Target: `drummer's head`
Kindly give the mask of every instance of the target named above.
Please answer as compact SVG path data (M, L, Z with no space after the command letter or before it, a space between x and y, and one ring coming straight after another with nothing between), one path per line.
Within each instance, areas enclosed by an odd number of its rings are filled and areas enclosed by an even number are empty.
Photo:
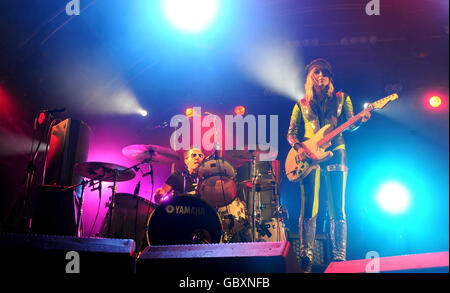
M185 163L190 173L198 169L204 158L204 154L202 153L201 149L197 148L192 148L187 151L184 154Z

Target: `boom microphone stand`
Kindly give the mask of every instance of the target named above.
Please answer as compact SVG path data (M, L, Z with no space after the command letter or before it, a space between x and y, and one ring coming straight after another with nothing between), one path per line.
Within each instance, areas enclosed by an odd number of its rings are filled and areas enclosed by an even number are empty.
M33 124L33 135L32 142L31 157L26 169L26 173L22 185L25 185L25 198L23 202L23 224L22 228L24 232L29 232L31 224L31 218L28 212L29 204L31 200L31 196L34 178L38 167L34 164L41 145L44 139L44 135L48 133L55 121L53 118L52 111L45 110L41 110L35 117ZM37 122L38 118L41 113L47 113L49 118L48 118L44 128L42 129L42 133L39 140L38 144L35 150L33 151L34 136L37 126ZM48 134L47 137L48 140Z

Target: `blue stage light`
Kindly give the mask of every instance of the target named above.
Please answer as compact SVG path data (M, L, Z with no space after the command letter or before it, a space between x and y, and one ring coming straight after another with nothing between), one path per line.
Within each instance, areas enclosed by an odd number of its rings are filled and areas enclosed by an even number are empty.
M378 190L376 197L378 203L383 210L391 214L399 214L405 212L409 208L410 202L410 194L407 188L402 184L398 182L394 181L383 183Z
M172 25L181 30L193 33L199 32L207 28L215 19L219 8L219 0L164 0L163 5L163 10L165 15Z

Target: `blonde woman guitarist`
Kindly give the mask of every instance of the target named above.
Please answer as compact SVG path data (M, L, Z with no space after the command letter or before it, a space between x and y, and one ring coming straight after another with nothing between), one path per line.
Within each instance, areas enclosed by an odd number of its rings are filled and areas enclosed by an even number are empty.
M347 230L345 210L345 189L348 170L347 166L345 145L343 136L339 132L331 141L326 153L326 159L315 167L300 181L301 201L301 208L299 222L299 229L301 248L301 266L306 273L311 271L313 256L313 248L316 226L316 217L318 212L319 188L326 188L328 195L328 199L330 222L330 235L332 246L333 261L344 261L346 257L346 240ZM353 117L353 107L349 96L342 92L336 92L333 83L333 72L329 62L319 57L306 66L305 96L296 103L292 113L287 137L291 146L298 152L299 156L315 156L302 147L302 143L310 138L325 125L330 124L330 131ZM370 111L363 111L361 122L367 121L370 117ZM359 126L351 125L348 130L353 131Z

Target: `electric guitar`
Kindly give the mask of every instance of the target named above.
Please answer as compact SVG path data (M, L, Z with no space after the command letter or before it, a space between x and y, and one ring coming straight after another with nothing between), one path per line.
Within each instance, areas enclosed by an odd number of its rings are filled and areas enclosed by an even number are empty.
M330 151L325 151L331 144L331 140L337 135L359 120L364 117L364 111L362 111L329 133L331 125L327 124L315 133L313 137L301 143L301 147L298 151L293 148L292 147L288 154L285 163L285 171L289 181L297 182L306 177L318 164L331 158L334 154ZM365 111L371 111L375 109L382 109L388 103L397 99L398 95L395 93L366 106Z

